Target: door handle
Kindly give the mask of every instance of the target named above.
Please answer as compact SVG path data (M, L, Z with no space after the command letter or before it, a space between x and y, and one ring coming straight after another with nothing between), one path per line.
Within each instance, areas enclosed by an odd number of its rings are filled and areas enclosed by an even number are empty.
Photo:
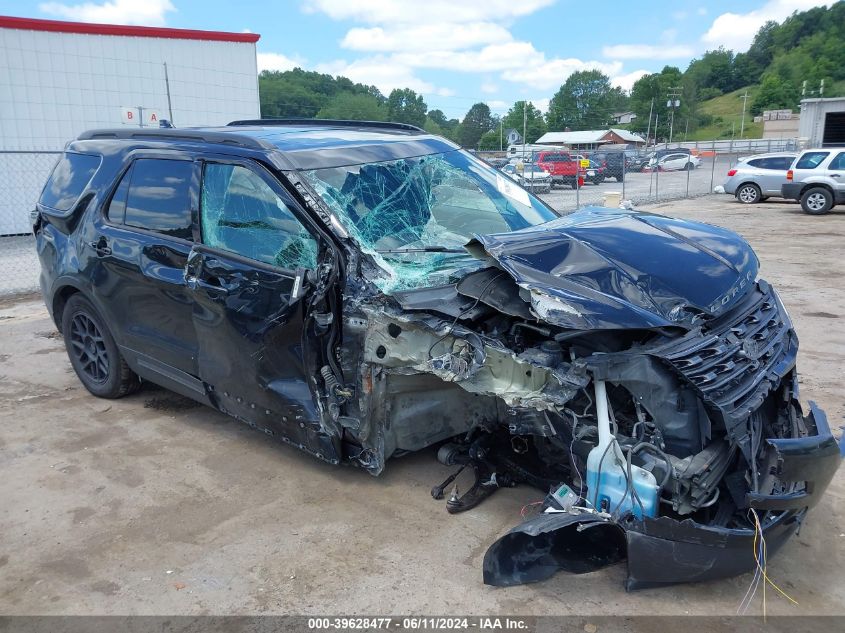
M112 249L108 245L105 238L100 238L99 240L90 242L90 245L95 252L96 252L98 256L107 256L112 254Z
M199 288L221 295L227 295L229 291L222 283L218 277L212 277L206 280L193 275L189 275L185 277L188 287L195 288Z
M840 178L840 174L831 174L831 177L836 178Z

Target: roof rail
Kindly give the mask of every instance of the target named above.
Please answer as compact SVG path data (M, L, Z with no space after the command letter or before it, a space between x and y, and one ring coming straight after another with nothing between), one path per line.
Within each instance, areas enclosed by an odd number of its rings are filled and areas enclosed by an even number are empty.
M228 126L293 126L306 124L310 126L341 127L359 127L384 128L412 131L425 132L422 128L410 124L395 122L365 121L330 119L298 118L268 118L264 119L236 120L228 123Z
M209 131L198 129L155 128L144 128L142 129L96 129L83 132L78 136L77 140L119 139L142 140L162 140L213 143L260 150L275 149L273 145L263 140L246 135L240 135L233 131Z

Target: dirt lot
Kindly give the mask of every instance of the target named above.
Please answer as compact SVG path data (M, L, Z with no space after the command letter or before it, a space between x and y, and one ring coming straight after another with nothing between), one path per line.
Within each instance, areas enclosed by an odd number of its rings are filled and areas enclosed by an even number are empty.
M208 409L160 390L148 389L121 401L101 401L87 394L72 373L62 344L39 299L0 302L0 613L9 614L441 613L584 614L734 614L751 579L750 575L731 580L626 594L623 589L624 565L580 578L561 574L542 584L505 589L488 588L481 583L481 561L487 546L518 521L521 507L539 496L528 488L502 490L475 511L452 517L428 493L448 472L428 451L393 461L379 480L355 468L332 468ZM845 211L818 218L803 215L796 205L779 202L746 207L723 195L652 206L659 212L716 223L740 231L759 252L763 277L776 282L801 338L802 399L817 399L837 428L845 415L845 327ZM823 502L769 567L770 576L801 603L796 607L768 592L768 613L801 614L845 614L845 469L840 469ZM759 595L752 611L761 612Z

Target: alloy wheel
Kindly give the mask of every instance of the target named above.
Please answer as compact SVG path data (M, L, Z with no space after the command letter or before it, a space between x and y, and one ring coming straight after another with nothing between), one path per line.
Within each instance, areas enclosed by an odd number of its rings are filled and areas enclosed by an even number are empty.
M807 207L813 211L820 211L824 209L827 203L825 196L819 193L814 193L807 196L806 203Z
M108 379L109 371L109 361L103 337L96 324L87 314L80 313L73 316L71 323L70 340L72 349L78 361L81 370L89 379L98 384L104 383Z
M740 200L744 203L752 203L756 201L757 197L757 190L753 187L747 186L740 189L739 196Z

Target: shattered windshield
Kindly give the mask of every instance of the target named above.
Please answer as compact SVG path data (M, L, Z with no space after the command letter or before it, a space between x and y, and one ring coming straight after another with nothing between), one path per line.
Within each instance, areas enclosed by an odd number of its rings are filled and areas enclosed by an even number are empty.
M557 217L551 210L511 180L461 151L456 151L384 162L328 168L304 172L303 176L320 195L362 250L373 256L385 275L372 281L384 292L448 283L458 275L484 265L462 248L477 234L509 232L549 221Z

